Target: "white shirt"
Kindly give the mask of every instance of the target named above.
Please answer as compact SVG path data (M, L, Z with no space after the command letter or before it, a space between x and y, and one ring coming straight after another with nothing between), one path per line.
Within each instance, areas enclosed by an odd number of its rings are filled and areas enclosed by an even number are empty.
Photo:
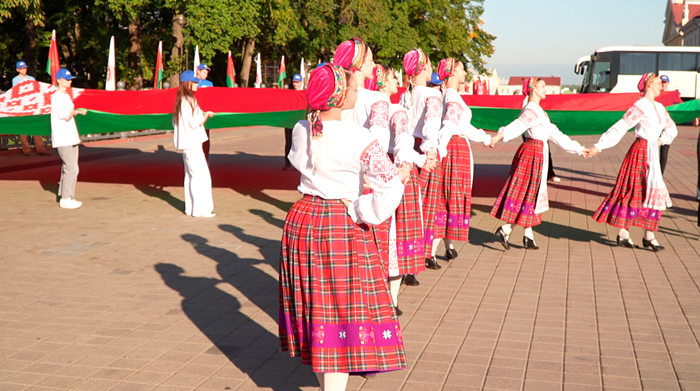
M298 189L301 193L320 197L329 200L347 199L352 202L347 211L354 222L376 225L388 219L398 206L403 195L404 186L396 169L377 140L366 129L349 124L344 121L323 121L323 136L313 142L310 138L309 122L304 120L297 123L293 130L291 151L288 156L291 163L301 174L301 180ZM311 159L311 143L320 143L314 147L315 154L319 154L321 165L314 171ZM363 182L363 174L367 174L367 179L374 192L362 196Z
M35 81L34 77L27 75L26 74L23 78L21 75L16 75L12 80L12 85L13 87L25 81Z
M204 114L195 99L195 108L193 109L188 100L183 98L181 104L180 116L177 122L173 121L174 131L174 143L177 150L201 149L204 142L208 140L205 129L203 125L204 119Z
M389 150L390 137L389 126L389 107L391 104L389 97L382 93L377 91L372 91L358 87L358 97L353 109L348 110L348 115L343 120L343 122L368 129L373 136L378 140L385 151Z
M426 161L427 156L419 153L414 150L415 140L411 131L409 122L409 116L407 111L403 106L393 103L390 107L390 120L391 140L389 149L394 155L394 160L397 165L404 163L415 164L422 167Z
M443 108L441 94L438 90L424 86L415 86L412 91L412 104L403 106L409 107L409 112L410 128L413 129L413 136L422 139L420 149L424 152L436 151L438 147L439 132L441 125L441 119ZM405 102L405 92L401 99Z
M446 148L453 135L458 135L464 138L469 144L469 140L482 143L485 145L489 145L491 141L491 136L484 131L471 125L472 113L469 107L467 106L462 97L456 90L450 88L445 92L444 99L445 107L442 122L442 128L440 131L440 143L439 141L440 156L443 157L447 154Z
M80 144L81 142L74 117L70 117L71 111L74 110L74 105L72 100L68 94L57 91L51 96L51 111L50 120L51 126L52 146L55 148Z

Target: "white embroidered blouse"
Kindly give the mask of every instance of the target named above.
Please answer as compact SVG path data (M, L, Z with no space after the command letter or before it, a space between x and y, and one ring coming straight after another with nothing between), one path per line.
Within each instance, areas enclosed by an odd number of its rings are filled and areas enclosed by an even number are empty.
M425 86L414 86L412 93L412 104L409 110L409 126L413 131L413 136L422 139L420 149L425 153L438 150L438 145L439 131L441 126L442 106L442 98L439 91ZM404 93L401 98L402 102L406 99L406 94Z

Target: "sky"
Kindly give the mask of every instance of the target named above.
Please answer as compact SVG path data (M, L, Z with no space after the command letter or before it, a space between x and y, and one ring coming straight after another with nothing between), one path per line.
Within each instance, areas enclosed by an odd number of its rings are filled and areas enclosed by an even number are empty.
M573 68L579 58L593 54L596 49L608 46L633 45L647 45L662 46L662 41L667 0L484 0L483 29L498 38L494 41L495 53L491 58L486 58L487 68L496 68L501 79L516 76L561 76L563 84L580 84L581 76L574 74Z

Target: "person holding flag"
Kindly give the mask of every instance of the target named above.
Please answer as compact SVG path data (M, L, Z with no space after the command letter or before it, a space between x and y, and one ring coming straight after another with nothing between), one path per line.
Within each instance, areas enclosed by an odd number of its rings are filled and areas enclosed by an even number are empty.
M15 86L26 81L35 81L34 77L27 75L27 63L21 60L16 63L16 69L19 74L12 79L12 86ZM38 155L50 155L50 153L46 150L44 142L41 136L33 136L35 148ZM31 147L27 135L20 135L20 137L22 148L22 153L27 156L31 156Z
M206 64L202 63L197 66L196 77L200 80L198 84L198 88L214 87L213 83L207 79L210 69ZM210 129L205 129L207 139L202 145L203 150L205 157L208 162L208 158L210 150Z

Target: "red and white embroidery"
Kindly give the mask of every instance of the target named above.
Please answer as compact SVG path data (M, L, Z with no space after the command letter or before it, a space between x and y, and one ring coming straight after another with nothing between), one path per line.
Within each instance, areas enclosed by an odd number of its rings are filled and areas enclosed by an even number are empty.
M407 112L402 110L398 110L392 117L391 122L396 137L397 136L409 130L408 124L409 122Z
M389 159L379 142L375 140L369 145L365 149L362 154L360 159L366 165L366 170L374 176L379 177L383 182L387 183L399 175L395 167Z
M455 124L455 125L459 125L461 118L462 113L464 112L464 108L460 104L456 102L448 102L446 106L446 112L442 122L451 122Z
M23 115L31 115L48 114L51 110L51 97L57 88L50 84L34 81L26 81L12 88L0 97L0 117ZM76 88L71 88L67 91L73 100L81 95L84 90Z
M623 119L628 125L633 126L637 124L642 116L644 115L644 113L638 106L634 105L624 114Z
M675 124L668 113L667 111L665 114L665 125L664 129L668 129L672 128Z
M522 113L519 118L520 120L524 125L529 126L535 121L538 119L538 115L533 110L529 109L525 109Z
M371 111L369 121L370 128L377 126L383 129L389 129L389 103L381 101L374 103L371 107Z
M441 114L442 110L442 106L440 98L435 97L428 97L426 100L426 119L434 118L438 118Z

